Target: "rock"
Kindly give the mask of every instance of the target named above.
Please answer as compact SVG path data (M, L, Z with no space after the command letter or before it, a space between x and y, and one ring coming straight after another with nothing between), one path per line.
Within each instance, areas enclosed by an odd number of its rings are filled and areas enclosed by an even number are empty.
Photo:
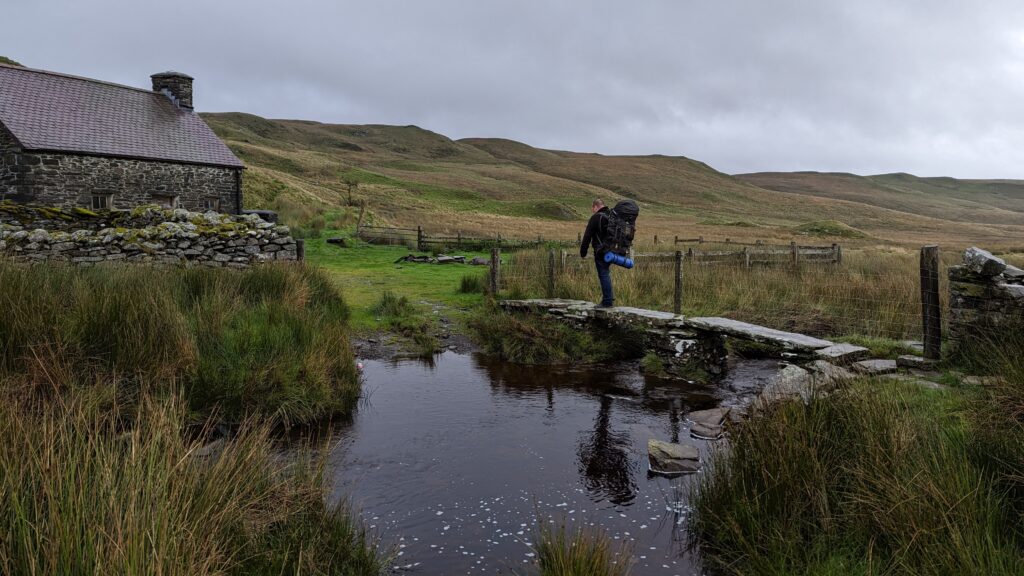
M475 266L490 266L490 260L482 257L477 256L470 260L469 264Z
M699 450L694 446L665 442L654 439L648 439L648 451L650 468L652 472L663 474L680 474L697 472L700 468L699 455Z
M731 409L727 407L720 407L718 408L692 412L686 416L693 424L690 429L691 436L702 439L709 440L717 440L724 434L724 422Z
M897 366L902 368L917 369L923 370L932 368L936 365L936 361L927 359L921 356L911 355L902 355L897 358L896 362Z
M809 371L794 365L788 365L772 378L762 391L756 402L761 405L789 398L799 397L807 403L814 393L814 379Z
M1010 295L1010 296L1019 300L1024 300L1024 285L1012 284L1008 284L1002 283L997 285L999 288Z
M440 264L447 264L456 262L456 258L450 256L440 255L436 258L435 263Z
M873 359L856 362L852 365L852 369L858 373L871 376L876 376L889 374L897 371L897 364L895 360L879 359Z
M1011 265L1007 265L1002 274L1006 278L1012 280L1020 280L1024 279L1024 270Z
M974 247L967 249L964 256L964 262L967 269L973 273L985 277L990 277L999 275L1006 269L1006 265L1005 261L980 248Z
M826 361L838 364L846 364L866 358L871 353L867 348L847 343L837 343L835 345L820 349L815 352L815 356Z
M918 376L907 374L892 374L887 376L888 379L900 381L916 385L924 388L938 390L947 388L944 385Z
M844 368L823 360L816 360L809 367L812 372L812 379L815 384L819 384L824 387L833 387L841 381L849 380L857 377L854 373Z
M28 236L29 242L36 243L42 243L50 241L50 234L46 230L40 229L36 229L31 232Z

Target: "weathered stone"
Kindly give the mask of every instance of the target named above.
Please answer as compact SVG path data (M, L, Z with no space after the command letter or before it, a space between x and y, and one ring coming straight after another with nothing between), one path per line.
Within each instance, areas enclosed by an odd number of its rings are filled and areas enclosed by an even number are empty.
M927 359L921 356L913 355L901 355L896 360L897 367L912 369L929 369L933 367L937 364L936 361Z
M794 365L788 365L772 378L762 391L758 401L759 404L769 403L788 398L801 397L806 403L814 393L814 379L809 371Z
M819 358L833 363L842 364L848 364L852 362L866 358L871 353L867 348L847 343L837 343L835 345L820 349L815 352L815 356Z
M795 333L781 331L725 318L702 317L700 318L688 318L684 320L686 326L702 330L711 331L766 344L778 346L784 349L809 352L832 346L833 342Z
M897 370L897 364L895 360L881 359L872 359L857 362L852 365L852 369L858 373L871 376L876 376L893 373Z
M650 468L652 472L664 474L679 474L696 472L700 469L699 450L694 446L665 442L654 439L648 439L648 451Z
M816 360L808 366L812 374L812 380L815 385L819 385L823 388L830 388L843 381L852 379L856 377L854 373L847 369L824 360Z
M1003 276L1008 279L1024 279L1024 271L1017 267L1011 265L1007 265L1003 272Z
M690 429L691 436L702 439L715 440L721 437L724 431L724 422L731 409L727 407L721 407L712 409L697 411L689 413L687 417L693 424Z
M1008 294L1013 298L1020 300L1024 300L1024 285L1011 284L1007 284L998 284L998 288Z
M972 247L965 251L964 258L964 266L971 272L986 277L990 277L998 275L1002 273L1006 267L1005 261L980 248Z

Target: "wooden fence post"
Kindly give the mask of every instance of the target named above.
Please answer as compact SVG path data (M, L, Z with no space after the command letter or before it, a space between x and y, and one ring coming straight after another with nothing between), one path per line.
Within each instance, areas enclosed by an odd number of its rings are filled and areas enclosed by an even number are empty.
M796 242L792 241L790 246L791 254L791 264L795 267L799 264L799 250Z
M746 268L750 268L751 264L751 258L749 249L747 247L743 247L744 264Z
M462 242L462 238L461 231L457 231L457 246L460 250L461 248Z
M548 260L547 298L554 298L555 290L555 277L556 273L555 262L555 249L549 249Z
M674 244L678 244L679 243L679 239L678 235L675 235L674 238Z
M492 297L497 298L499 289L500 273L500 248L496 246L491 249L490 276L490 289Z
M361 224L363 220L366 204L364 199L360 206L360 210L359 215L357 220L356 237L359 238L361 230Z
M423 251L423 232L421 226L417 226L417 251Z
M658 243L658 236L656 235L654 235L654 244L657 245Z
M924 340L924 357L931 360L939 360L941 356L941 347L942 337L939 286L939 247L935 245L921 247L920 262L920 274L923 330Z
M833 259L835 264L842 264L842 247L838 244L833 244Z
M699 244L703 244L704 243L704 239L703 236L701 236L698 238L698 242Z
M296 257L298 261L304 261L305 257L305 246L304 239L296 239Z
M682 251L675 251L675 286L673 308L673 312L678 315L681 314L682 296L683 269L682 265L683 261L683 255Z
M561 250L560 259L560 272L564 273L566 269L567 265L567 260L568 256L566 250Z

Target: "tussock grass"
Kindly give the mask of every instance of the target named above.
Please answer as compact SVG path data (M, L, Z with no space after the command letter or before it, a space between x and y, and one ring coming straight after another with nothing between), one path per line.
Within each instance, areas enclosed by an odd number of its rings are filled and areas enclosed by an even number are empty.
M243 271L195 268L29 266L0 262L0 379L14 379L38 393L93 386L99 381L116 381L116 396L123 401L150 392L169 393L180 389L193 411L209 412L215 408L224 420L239 421L249 414L261 414L285 425L308 422L350 410L359 395L359 383L347 334L348 308L330 281L317 270L298 265L264 266Z
M898 251L860 251L846 254L842 265L801 265L796 268L786 265L745 267L731 264L709 266L686 261L683 272L683 313L692 316L718 315L781 329L822 336L860 335L893 339L919 338L921 332L919 263L917 253ZM675 286L674 261L639 258L633 270L612 267L616 304L672 311ZM538 250L506 255L507 263L502 271L505 297L543 297L547 294L548 255ZM593 262L569 255L565 267L556 269L555 297L597 301L600 293ZM945 274L941 274L940 297L946 299Z
M1024 571L1024 368L1018 360L1024 339L1008 344L1004 337L1001 347L978 347L990 370L1000 376L981 387L932 391L890 381L861 381L826 398L778 404L758 413L733 432L728 451L717 452L691 499L696 511L690 528L710 564L725 573L744 574L828 573L833 574L1018 574Z
M18 387L7 386L0 395L0 486L0 572L7 574L75 574L120 575L309 574L369 575L382 573L382 561L368 535L352 521L344 508L325 504L324 460L307 454L292 460L275 454L266 421L247 420L220 449L202 455L200 438L190 440L181 428L188 415L187 404L176 399L157 400L147 394L132 405L96 406L94 390L86 393L66 392L54 399L26 398Z
M558 522L539 520L538 525L538 532L535 538L537 558L541 576L626 576L631 573L631 558L632 552L626 544L618 545L602 531L580 527L573 529L569 528L564 520Z
M387 289L382 295L380 299L371 309L372 313L378 317L384 325L394 332L410 340L413 346L413 351L422 356L428 357L438 352L440 346L433 333L433 321L428 318L404 296L399 296Z
M483 274L469 274L461 277L458 292L461 294L482 294L486 291L487 281Z

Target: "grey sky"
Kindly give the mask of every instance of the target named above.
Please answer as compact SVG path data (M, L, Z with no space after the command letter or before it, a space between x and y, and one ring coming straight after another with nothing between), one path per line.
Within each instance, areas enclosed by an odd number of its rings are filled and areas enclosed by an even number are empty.
M905 171L923 175L1024 178L1024 1L865 0L657 0L609 1L366 0L362 2L225 0L4 0L0 53L36 67L147 87L149 73L173 68L196 76L196 106L203 111L243 111L274 118L296 118L343 123L415 124L455 138L474 136L507 137L541 147L610 153L686 155L728 172L767 170L835 170L862 173Z

